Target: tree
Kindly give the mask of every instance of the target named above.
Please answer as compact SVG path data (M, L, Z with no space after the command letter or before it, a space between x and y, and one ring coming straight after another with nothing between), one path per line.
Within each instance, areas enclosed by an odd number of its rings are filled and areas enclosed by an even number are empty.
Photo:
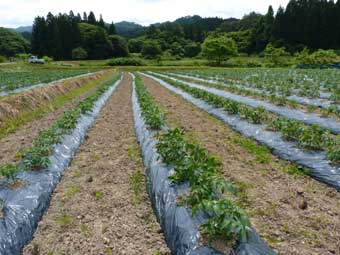
M112 54L110 54L114 57L127 57L129 54L129 52L126 40L122 37L118 35L110 35L109 38L110 42L111 40L112 48Z
M97 21L95 16L93 12L91 11L89 14L87 21L89 24L93 25L97 25Z
M237 49L236 44L234 40L225 36L219 36L215 37L209 36L211 37L207 37L202 45L202 50L203 56L204 56L209 60L216 61L216 65L220 65L222 61L228 60L230 57L238 55L237 54Z
M275 48L270 42L266 47L265 51L264 52L265 57L275 66L282 66L284 63L284 61L282 57L287 56L290 54L286 52L284 47L279 48Z
M336 63L340 61L340 60L336 53L332 50L324 50L320 49L311 54L309 54L309 50L306 48L301 51L301 52L297 54L296 59L297 63L301 65L305 65L307 66L311 65L315 66L328 65Z
M40 16L36 17L33 24L31 40L32 49L32 53L41 56L45 55L46 51L46 47L45 49L47 36L48 30L47 32L46 22L44 17L38 17Z
M134 39L130 39L128 42L128 47L130 52L133 53L140 53L142 50L144 42L145 39L141 38L136 38Z
M88 17L86 12L84 12L83 15L83 22L88 22Z
M0 27L0 55L8 57L13 57L17 54L22 53L28 53L30 49L30 45L29 42L24 39L19 33L11 31L7 29L3 28Z
M180 43L176 42L175 42L171 44L170 49L172 55L174 56L183 57L185 52L184 53L184 49Z
M87 58L87 54L86 49L85 51L82 47L78 47L72 50L72 59L78 60L82 60Z
M112 52L112 45L110 41L109 40L106 30L100 27L85 23L80 23L79 26L81 38L81 45L87 53L89 59L100 59L107 58L109 57L111 52Z
M108 29L108 33L109 35L113 35L116 34L116 28L113 22L112 21Z
M187 43L184 47L185 56L188 57L195 57L200 53L201 49L200 44L195 42L191 42Z
M103 19L101 14L100 13L100 18L98 22L98 26L101 26L99 27L105 28L105 23Z
M141 52L142 56L146 58L153 59L154 59L160 56L162 52L162 51L159 44L155 41L150 40L146 41L145 41Z

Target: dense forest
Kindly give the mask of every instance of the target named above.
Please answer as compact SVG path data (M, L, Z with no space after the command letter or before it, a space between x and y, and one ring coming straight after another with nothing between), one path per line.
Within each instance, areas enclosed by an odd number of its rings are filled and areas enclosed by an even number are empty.
M271 6L265 15L253 12L246 15L241 19L203 18L199 16L182 17L172 22L157 23L146 27L131 22L109 23L105 22L101 16L97 19L93 12L74 15L72 11L68 14L62 14L54 15L50 13L45 17L35 17L31 36L25 32L25 38L31 39L31 52L40 56L46 55L58 59L100 59L114 57L124 57L132 53L139 54L146 58L153 58L159 55L177 57L194 57L201 53L201 45L208 36L218 36L222 35L233 39L236 43L239 53L252 54L262 54L269 44L278 48L283 46L287 52L294 53L302 50L306 47L313 51L319 49L340 49L340 1L314 0L291 0L285 8L281 7L275 12ZM0 54L9 54L0 52Z

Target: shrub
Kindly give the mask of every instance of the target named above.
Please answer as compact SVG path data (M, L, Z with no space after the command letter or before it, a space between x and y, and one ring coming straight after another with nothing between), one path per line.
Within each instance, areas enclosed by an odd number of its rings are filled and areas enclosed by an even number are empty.
M332 50L324 50L320 49L311 54L309 54L309 52L307 48L306 48L300 52L296 57L296 60L298 64L308 66L313 66L328 65L333 64L339 61L339 58L336 53Z
M49 63L53 61L53 58L47 56L43 56L43 58L41 59L45 60L46 63Z
M162 51L160 46L157 42L153 41L145 41L142 49L141 53L143 57L151 59L155 59L159 57L161 55Z
M32 54L21 53L20 54L16 54L16 56L15 57L20 60L25 61L27 61L31 55Z
M85 59L87 58L87 54L86 50L81 47L78 47L72 50L72 59L79 60Z
M286 65L285 61L283 57L284 57L290 54L286 52L284 47L280 48L275 48L270 42L266 47L264 53L265 58L267 58L270 62L270 64L274 67L280 66L284 66Z
M143 66L144 64L142 60L137 58L113 58L115 59L111 59L106 62L106 65L111 66Z
M0 63L4 63L6 60L6 58L4 56L0 55Z

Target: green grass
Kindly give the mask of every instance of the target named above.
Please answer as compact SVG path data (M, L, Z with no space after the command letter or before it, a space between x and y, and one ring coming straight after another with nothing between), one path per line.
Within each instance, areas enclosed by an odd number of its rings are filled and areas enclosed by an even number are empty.
M103 192L99 191L96 191L94 194L96 200L98 200L102 199L103 195L104 195Z
M68 188L66 192L66 196L67 198L71 198L75 196L75 195L81 191L81 186L79 185L72 185L69 187Z
M86 224L82 224L81 227L81 231L84 237L89 237L91 235L88 227Z
M257 162L265 164L270 162L271 156L270 151L267 147L260 145L259 145L254 141L245 138L239 137L241 138L235 138L231 141L234 141L232 142L240 146L244 149L249 153L255 156Z
M133 194L133 202L135 205L139 205L142 201L143 197L142 195L144 190L145 184L145 175L140 171L136 171L130 175L130 183L132 188Z
M63 214L65 215L56 218L55 221L58 225L62 227L66 227L72 224L74 220L73 216L68 214Z

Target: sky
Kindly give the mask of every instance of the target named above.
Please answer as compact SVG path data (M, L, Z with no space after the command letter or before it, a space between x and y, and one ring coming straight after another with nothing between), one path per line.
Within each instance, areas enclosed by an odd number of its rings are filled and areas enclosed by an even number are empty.
M240 18L245 14L254 11L265 14L270 4L276 11L280 5L285 6L289 0L0 0L0 27L10 27L15 28L19 26L24 26L31 25L35 16L46 16L49 11L55 14L68 12L72 10L76 13L80 13L93 11L98 18L101 13L106 22L132 21L143 25L147 25L158 22L171 21L183 16L194 15L199 15L203 17L217 17L227 18L231 17Z

